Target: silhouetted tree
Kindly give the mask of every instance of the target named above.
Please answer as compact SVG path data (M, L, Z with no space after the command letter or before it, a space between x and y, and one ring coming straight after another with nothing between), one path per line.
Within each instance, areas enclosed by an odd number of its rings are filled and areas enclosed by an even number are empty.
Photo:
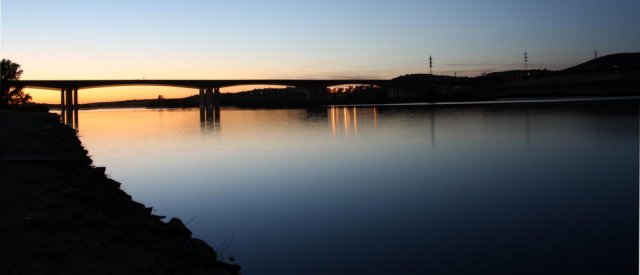
M29 103L32 99L30 95L26 94L22 91L22 87L14 87L6 85L6 81L13 80L19 80L23 71L18 64L6 59L2 59L0 67L0 73L1 77L0 82L0 106L14 105L23 104Z

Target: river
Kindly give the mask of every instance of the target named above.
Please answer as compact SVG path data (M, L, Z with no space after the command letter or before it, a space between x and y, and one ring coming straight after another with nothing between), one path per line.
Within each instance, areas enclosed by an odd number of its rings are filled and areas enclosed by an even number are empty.
M638 267L638 226L639 110L637 101L505 104L374 106L334 106L309 109L254 109L222 108L218 122L201 123L198 109L109 109L80 111L79 136L97 166L106 166L108 175L123 184L122 188L140 202L153 207L155 214L183 219L196 237L213 245L224 258L233 257L243 268L243 274L568 274L587 273L634 274Z

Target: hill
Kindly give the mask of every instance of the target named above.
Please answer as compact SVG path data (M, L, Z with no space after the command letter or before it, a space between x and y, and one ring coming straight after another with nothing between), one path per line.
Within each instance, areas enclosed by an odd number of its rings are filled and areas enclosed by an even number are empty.
M564 70L564 72L577 72L600 71L636 71L640 70L640 53L620 53L600 57L596 58L584 63Z

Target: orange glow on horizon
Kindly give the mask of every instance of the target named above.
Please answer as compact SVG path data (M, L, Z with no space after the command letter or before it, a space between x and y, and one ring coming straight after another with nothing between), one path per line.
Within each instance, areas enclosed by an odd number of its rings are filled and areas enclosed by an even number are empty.
M78 100L80 104L100 102L123 101L127 100L154 99L161 95L166 99L181 98L197 95L198 89L160 86L122 86L120 87L111 87L99 88L79 89ZM44 89L25 88L24 91L32 96L34 103L60 104L60 91L56 90ZM220 89L222 93L232 93L265 88L281 88L286 87L272 85L268 86L262 85L243 85L224 88Z

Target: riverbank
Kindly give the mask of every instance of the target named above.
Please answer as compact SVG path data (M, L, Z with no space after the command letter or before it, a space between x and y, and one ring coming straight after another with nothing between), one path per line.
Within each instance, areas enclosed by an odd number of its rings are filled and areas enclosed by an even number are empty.
M239 266L218 262L216 252L204 242L191 237L191 232L176 218L164 224L161 217L151 214L151 209L132 200L130 196L120 189L121 184L104 176L105 168L93 167L91 161L73 129L60 123L58 115L47 113L25 113L5 112L0 114L0 204L0 209L3 221L0 225L0 264L3 268L2 274L238 274Z

